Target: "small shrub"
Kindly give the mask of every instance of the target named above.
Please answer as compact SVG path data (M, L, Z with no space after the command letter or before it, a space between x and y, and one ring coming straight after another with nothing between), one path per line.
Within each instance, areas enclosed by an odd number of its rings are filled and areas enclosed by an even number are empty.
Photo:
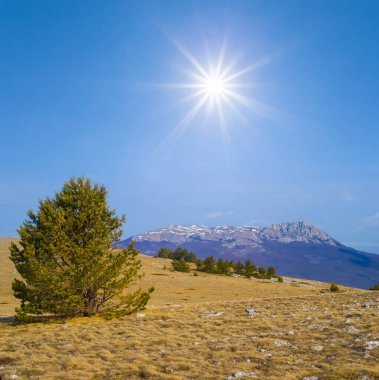
M278 276L278 281L279 283L283 283L283 277L282 276Z
M172 261L172 267L174 271L188 273L190 270L190 266L183 260L179 260L181 261Z
M369 288L369 290L378 291L379 291L379 282L373 286Z
M334 283L332 283L330 287L330 291L333 292L338 292L340 290L338 286Z
M193 274L193 276L199 276L198 272L195 271Z

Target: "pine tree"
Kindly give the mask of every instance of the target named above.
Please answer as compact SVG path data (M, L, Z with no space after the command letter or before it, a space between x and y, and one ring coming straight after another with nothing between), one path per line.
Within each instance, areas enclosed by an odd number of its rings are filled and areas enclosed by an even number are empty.
M202 270L209 273L215 273L216 269L216 265L215 260L213 256L209 256L203 261Z
M256 273L256 266L248 259L245 263L245 268L244 273L246 277L251 277L255 275Z
M167 259L172 257L173 253L173 252L170 248L164 247L160 248L160 249L155 257L165 258Z
M187 273L190 271L190 267L188 263L182 259L178 261L172 261L172 266L173 270L179 272L183 272Z
M274 267L273 266L269 266L267 270L267 274L270 278L276 275L276 271Z
M194 252L190 252L185 259L186 262L196 263L197 259L197 257L195 253Z
M262 267L258 267L258 274L260 278L265 278L266 276L266 270Z
M225 274L225 264L224 260L220 258L217 262L216 265L216 272L219 274Z
M144 308L148 301L153 288L146 291L140 289L127 295L122 294L126 287L141 277L139 273L141 266L137 251L132 243L127 249L113 250L112 245L120 239L122 232L121 228L126 217L117 217L115 211L108 208L106 188L97 184L92 185L89 179L81 178L71 178L53 198L48 198L39 202L38 213L28 212L28 218L19 229L20 245L11 244L11 258L23 280L15 279L12 285L15 296L21 300L21 306L17 311L17 319L26 320L36 315L47 313L65 317L82 316L91 316L99 312L109 315L122 315L132 313Z
M245 270L244 264L240 261L238 261L238 262L234 264L234 272L239 275L243 275L244 273L244 268Z

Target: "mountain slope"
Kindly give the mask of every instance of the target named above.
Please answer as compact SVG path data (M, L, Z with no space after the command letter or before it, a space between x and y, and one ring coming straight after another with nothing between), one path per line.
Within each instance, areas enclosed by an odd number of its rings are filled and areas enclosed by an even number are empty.
M197 226L185 226L175 225L133 236L121 242L119 246L124 247L135 241L136 247L146 254L153 255L162 247L174 248L180 246L195 252L201 258L211 255L220 258L235 260L245 260L249 258L259 265L264 266L274 265L279 273L290 276L329 282L336 282L340 284L362 288L367 288L379 281L379 255L362 252L343 245L318 228L306 222L274 224L263 228L246 226L240 227L221 226L217 227Z

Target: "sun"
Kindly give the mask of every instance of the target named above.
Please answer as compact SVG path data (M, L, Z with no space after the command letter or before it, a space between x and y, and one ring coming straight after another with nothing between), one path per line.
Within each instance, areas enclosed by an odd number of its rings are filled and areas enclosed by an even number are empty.
M253 99L246 95L246 90L255 86L249 79L248 74L257 69L270 63L270 57L263 58L247 66L239 67L239 61L234 57L228 60L226 58L226 46L224 42L216 59L208 58L207 64L203 64L198 58L194 56L190 50L176 41L171 40L177 48L190 63L190 67L183 70L184 74L189 78L181 83L167 83L162 86L167 88L187 90L189 94L181 99L180 103L192 102L193 104L188 113L179 124L182 126L189 123L202 109L208 106L208 110L215 109L219 117L220 124L225 125L225 111L228 109L238 113L239 108L245 108L251 111L262 115L269 116L273 113L271 108ZM210 107L215 105L218 107Z
M223 81L220 77L209 77L204 84L204 88L205 88L209 96L218 97L219 97L224 93L225 87L224 88L225 83Z
M243 108L261 116L276 119L279 114L272 108L250 97L250 88L255 87L255 83L251 81L250 73L271 62L271 56L265 57L247 66L239 66L239 60L235 57L226 58L226 46L224 42L215 60L208 56L207 63L202 63L200 59L194 56L190 50L175 40L171 40L178 49L191 65L182 69L182 73L188 78L179 83L161 83L155 85L161 88L183 91L183 96L178 98L177 104L192 103L188 111L164 140L157 151L164 151L167 145L172 143L179 138L202 110L206 110L207 117L213 114L217 118L212 120L213 125L218 118L218 125L227 145L230 145L227 117L234 113L246 122L246 119L242 113Z

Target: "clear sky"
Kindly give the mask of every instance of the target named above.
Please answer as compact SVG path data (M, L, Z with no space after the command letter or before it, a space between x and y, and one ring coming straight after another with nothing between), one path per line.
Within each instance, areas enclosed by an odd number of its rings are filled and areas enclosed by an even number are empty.
M379 253L379 1L237 1L58 1L0 0L0 236L14 236L28 209L36 209L39 199L53 195L70 176L86 176L107 186L111 206L127 216L124 237L170 224L241 225L264 225L276 222L306 220L315 224L343 243L362 250ZM182 121L200 99L192 95L198 90L199 80L187 72L201 74L188 58L189 53L208 74L208 64L217 62L223 45L226 50L221 70L235 63L228 74L243 72L234 82L244 85L233 89L236 95L211 107L209 98L192 120ZM173 85L186 82L188 89Z

